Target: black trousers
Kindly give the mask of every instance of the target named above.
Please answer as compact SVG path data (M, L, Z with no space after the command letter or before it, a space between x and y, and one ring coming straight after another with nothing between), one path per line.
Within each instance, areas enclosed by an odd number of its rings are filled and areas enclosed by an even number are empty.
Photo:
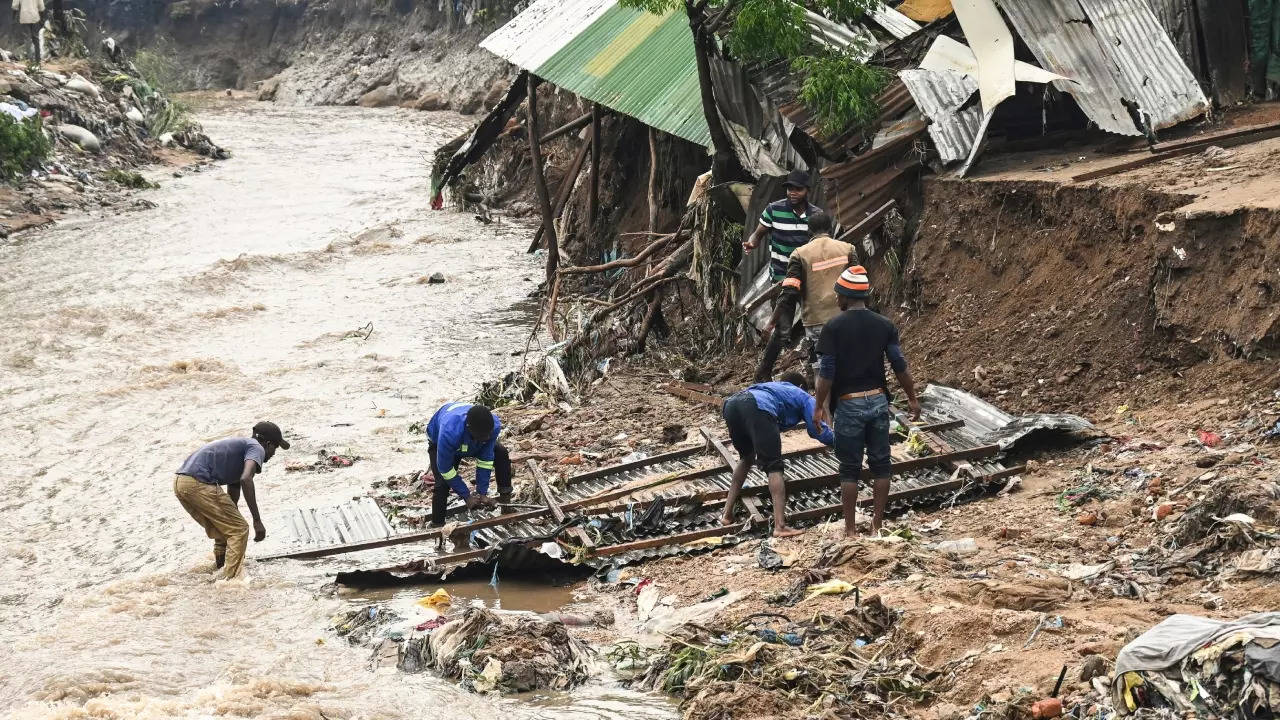
M448 502L448 498L451 488L449 482L443 479L437 466L435 446L429 443L428 448L430 459L430 470L434 479L432 503L432 525L438 527L444 524ZM512 491L512 467L509 453L505 446L500 443L495 446L494 459L494 475L498 489L499 495L510 495Z
M768 382L772 380L775 366L785 347L793 347L804 338L804 326L795 322L794 314L782 313L761 357L753 380L758 383Z
M741 458L754 457L756 465L765 473L784 471L784 461L782 456L780 431L775 417L759 409L754 397L749 391L741 391L728 399L724 404L722 413L733 445Z

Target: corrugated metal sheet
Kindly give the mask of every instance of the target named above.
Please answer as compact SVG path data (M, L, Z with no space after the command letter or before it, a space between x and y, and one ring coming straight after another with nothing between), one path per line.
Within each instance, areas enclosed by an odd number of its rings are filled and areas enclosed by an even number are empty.
M922 28L920 25L905 15L881 2L877 7L872 9L869 14L869 18L898 40L904 39Z
M1152 129L1168 127L1204 113L1209 103L1145 0L996 0L1043 67L1077 82L1055 81L1055 86L1072 95L1088 117L1104 130L1124 135L1142 135L1125 103L1132 103L1149 117Z
M1208 101L1191 71L1182 60L1168 35L1152 12L1146 0L1078 0L1093 22L1093 26L1130 86L1131 97L1136 98L1142 111L1152 116L1152 127L1158 129L1171 126L1201 115L1209 108Z
M1032 414L1014 416L971 394L958 389L937 385L929 385L920 395L922 411L930 418L950 418L964 421L964 427L937 434L949 443L959 442L961 448L966 443L998 444L1003 450L1012 447L1034 432L1045 431L1068 433L1094 431L1094 426L1082 417L1068 414Z
M619 7L614 0L538 0L481 43L481 47L552 83L658 129L706 147L710 146L710 137L703 114L692 37L682 10L662 16Z
M964 108L977 90L977 83L969 76L952 72L938 72L921 69L902 70L899 75L917 105L930 120L928 131L943 163L948 164L964 159L968 156L977 138L982 119L981 107L975 102Z

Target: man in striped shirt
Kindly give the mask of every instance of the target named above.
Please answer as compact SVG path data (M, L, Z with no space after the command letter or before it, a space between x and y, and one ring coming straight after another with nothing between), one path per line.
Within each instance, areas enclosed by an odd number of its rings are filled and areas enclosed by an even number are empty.
M792 252L809 241L808 217L821 210L807 201L810 179L808 173L803 171L792 171L784 184L786 197L768 205L760 216L758 227L742 245L747 253L758 247L764 235L769 234L770 240L771 274L773 282L781 282L786 275L788 262Z
M758 247L765 233L770 236L770 270L772 282L781 283L786 276L791 254L796 249L808 243L811 237L808 221L811 216L822 211L808 202L809 174L803 171L792 171L784 184L786 197L767 206L760 217L758 227L743 244L744 251L749 252ZM770 382L777 359L785 346L792 346L804 337L804 327L794 324L783 327L772 327L766 331L768 342L755 376L755 383Z

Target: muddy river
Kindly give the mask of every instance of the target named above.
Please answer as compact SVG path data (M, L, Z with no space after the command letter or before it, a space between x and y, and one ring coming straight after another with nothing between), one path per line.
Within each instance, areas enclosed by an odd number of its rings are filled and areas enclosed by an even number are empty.
M510 351L524 345L529 318L512 308L534 287L541 270L523 251L529 228L479 224L470 215L428 210L429 153L464 125L448 114L253 105L206 107L201 118L212 137L235 151L234 159L180 178L158 172L162 188L142 195L158 206L113 216L73 219L0 248L0 489L0 713L15 718L674 718L670 703L599 682L566 695L497 700L469 694L436 677L368 669L369 650L350 646L325 630L333 614L371 600L411 603L415 588L386 593L334 592L326 563L251 562L285 531L288 510L348 500L374 480L426 466L424 441L407 430L445 400L468 396L478 382L519 364ZM202 442L246 431L259 418L278 421L295 446L279 453L256 483L269 539L250 548L245 581L212 583L210 543L172 497L172 472ZM457 588L466 602L536 611L556 606L569 592L502 584ZM364 456L355 466L328 473L284 473L284 462L311 460L321 448ZM419 282L436 271L447 275L445 285Z

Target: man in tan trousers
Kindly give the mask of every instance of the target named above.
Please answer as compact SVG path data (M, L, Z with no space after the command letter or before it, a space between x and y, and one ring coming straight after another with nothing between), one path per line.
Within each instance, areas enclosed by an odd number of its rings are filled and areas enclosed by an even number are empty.
M253 520L255 543L266 538L266 531L260 517L253 478L277 450L291 447L276 424L264 421L254 425L251 437L230 437L210 443L191 454L177 471L174 486L174 492L182 506L205 530L213 541L216 568L224 568L224 577L230 579L239 575L247 545L249 527L237 506L242 490ZM219 487L226 485L226 493Z
M813 370L817 364L816 346L819 334L826 322L840 313L833 285L847 267L857 264L857 251L851 244L833 239L831 235L834 223L830 216L822 212L816 212L807 219L812 238L807 243L797 248L790 256L777 308L768 328L768 332L779 331L786 332L792 325L797 302L800 306L802 322L811 365L808 379L813 380Z

